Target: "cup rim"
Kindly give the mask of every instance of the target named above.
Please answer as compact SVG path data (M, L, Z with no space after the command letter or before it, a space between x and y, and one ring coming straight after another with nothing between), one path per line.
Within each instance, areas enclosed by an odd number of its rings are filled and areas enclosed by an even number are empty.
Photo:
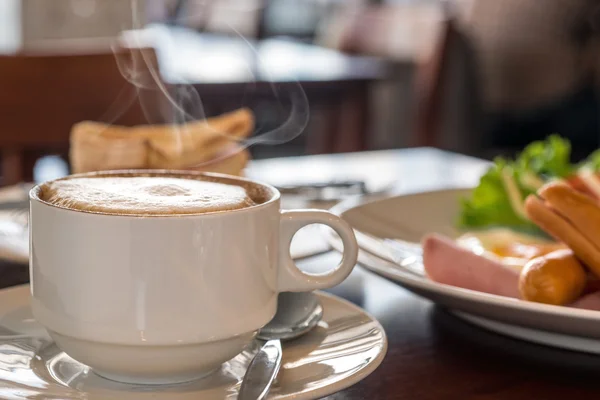
M149 218L167 218L206 217L225 214L235 214L262 209L268 207L280 200L280 193L274 186L250 179L226 174L188 170L146 169L125 169L123 170L97 171L69 175L64 177L36 184L29 192L29 197L30 203L34 201L47 206L66 211L95 215L118 217ZM140 174L173 176L186 176L194 178L203 177L221 179L234 184L246 183L256 185L268 190L271 194L270 198L265 202L247 207L231 210L222 210L199 213L181 214L125 214L106 212L74 209L54 204L41 199L39 195L42 186L48 183L67 179L87 177L140 175Z

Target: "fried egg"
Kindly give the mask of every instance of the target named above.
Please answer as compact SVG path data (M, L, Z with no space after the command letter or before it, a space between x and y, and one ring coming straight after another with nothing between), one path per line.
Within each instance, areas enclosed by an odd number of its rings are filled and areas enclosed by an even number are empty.
M527 262L534 258L547 254L558 249L567 248L564 244L556 242L543 238L531 235L520 233L504 228L496 228L487 230L466 232L456 240L458 245L468 249L479 255L499 261L508 266L515 269L520 272Z

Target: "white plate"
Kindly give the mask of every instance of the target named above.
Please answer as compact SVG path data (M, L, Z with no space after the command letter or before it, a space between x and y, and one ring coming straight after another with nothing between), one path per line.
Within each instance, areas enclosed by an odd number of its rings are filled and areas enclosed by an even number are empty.
M110 381L96 375L85 366L75 361L62 352L52 343L42 327L35 322L29 309L29 285L0 290L0 399L72 399L101 400L105 399L134 400L150 399L159 400L219 400L236 398L245 369L259 345L257 341L249 349L227 363L219 371L204 379L186 384L155 386L128 385ZM276 382L271 391L269 399L309 399L323 397L353 385L374 371L384 358L388 346L383 328L375 319L356 306L333 295L317 292L324 309L323 319L315 329L305 336L284 344L283 363Z
M435 232L455 237L459 234L454 225L458 214L460 198L468 195L470 189L449 189L408 195L399 195L373 201L349 200L334 207L332 211L341 216L354 227L360 247L359 263L372 271L397 282L409 290L442 306L458 311L460 316L475 324L506 335L563 348L600 354L600 312L528 302L459 288L434 282L426 278L419 257L406 257L421 250L418 244L425 233ZM334 234L327 230L329 240L334 248L339 249L340 243Z
M451 312L458 317L472 324L491 331L531 342L558 348L595 354L600 354L600 340L575 336L565 335L508 324L475 316L470 314L464 313L455 310Z
M0 188L0 260L5 260L14 263L28 265L29 259L28 209L29 205L28 194L34 183L21 183L21 184Z
M29 233L27 221L27 213L23 211L0 211L0 260L5 260L14 263L20 264L27 266L29 262Z

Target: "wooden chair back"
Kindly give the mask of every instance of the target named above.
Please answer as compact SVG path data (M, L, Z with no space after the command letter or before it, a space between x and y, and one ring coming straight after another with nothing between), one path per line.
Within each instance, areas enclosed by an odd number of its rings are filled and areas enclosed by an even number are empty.
M132 65L131 59L141 60L142 55L157 72L158 65L154 51L148 48L144 49L121 48L114 53L108 45L101 48L90 46L74 46L56 44L24 53L0 56L0 154L2 162L2 185L8 185L32 179L33 165L39 156L47 154L67 155L68 151L70 131L73 124L85 120L91 120L129 125L147 123L147 114L156 112L151 105L145 104L145 114L138 97L136 87L124 77L116 61L117 57L125 66Z

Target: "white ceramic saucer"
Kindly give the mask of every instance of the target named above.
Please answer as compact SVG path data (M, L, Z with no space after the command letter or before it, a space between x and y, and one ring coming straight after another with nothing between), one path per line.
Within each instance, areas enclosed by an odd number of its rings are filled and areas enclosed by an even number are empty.
M43 328L33 319L29 307L29 285L0 290L0 399L71 399L102 400L106 399L135 400L151 399L156 400L210 400L235 399L247 366L260 344L256 342L249 349L223 365L221 370L204 379L180 385L146 386L121 384L100 377L59 350L51 341ZM284 356L281 370L270 394L270 399L309 399L323 397L355 384L375 370L386 354L387 342L383 328L376 320L354 305L333 295L317 292L324 310L323 320L312 332L296 340L284 344Z

